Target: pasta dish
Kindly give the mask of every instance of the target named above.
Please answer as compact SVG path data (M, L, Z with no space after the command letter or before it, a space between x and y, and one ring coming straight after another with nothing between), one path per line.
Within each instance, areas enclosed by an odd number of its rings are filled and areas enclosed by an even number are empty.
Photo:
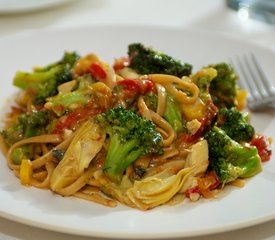
M14 103L4 120L4 126L1 132L1 149L7 160L8 166L19 179L22 185L46 189L63 196L73 196L115 208L118 202L133 208L148 210L164 204L176 204L186 199L196 201L202 198L215 198L227 185L244 186L244 179L252 177L262 171L262 163L271 159L271 139L256 132L249 120L250 116L246 109L246 91L238 87L238 77L230 64L223 62L205 66L193 73L192 65L181 61L140 43L133 43L128 46L128 52L125 57L116 58L111 66L92 53L82 56L75 52L65 52L60 60L45 66L34 67L31 72L17 71L12 82L19 90Z

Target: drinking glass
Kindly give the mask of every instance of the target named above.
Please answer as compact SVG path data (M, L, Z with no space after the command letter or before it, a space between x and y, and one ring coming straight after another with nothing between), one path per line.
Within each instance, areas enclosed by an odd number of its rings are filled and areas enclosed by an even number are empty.
M226 2L227 6L233 9L238 11L244 15L248 15L246 16L252 18L262 21L266 22L270 24L275 24L275 0L226 0Z

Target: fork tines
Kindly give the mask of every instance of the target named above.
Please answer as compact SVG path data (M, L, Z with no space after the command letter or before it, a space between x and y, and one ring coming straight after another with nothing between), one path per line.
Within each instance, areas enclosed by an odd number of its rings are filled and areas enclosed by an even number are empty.
M229 60L235 70L237 75L239 76L239 86L249 91L249 95L247 99L249 108L255 110L264 107L271 107L275 108L275 88L266 76L262 68L253 53L249 53L242 56L238 56Z

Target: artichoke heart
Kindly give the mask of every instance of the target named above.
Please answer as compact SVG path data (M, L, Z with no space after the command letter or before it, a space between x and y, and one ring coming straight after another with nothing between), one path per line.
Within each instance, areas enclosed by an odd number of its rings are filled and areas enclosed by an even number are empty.
M190 150L191 150L187 157L185 165L185 167L189 167L194 166L196 167L196 173L194 174L198 175L202 174L207 170L209 163L209 159L208 161L209 156L208 149L208 144L206 140L202 140L193 145L192 146Z
M184 193L191 185L194 177L205 172L208 166L208 148L207 141L203 140L193 145L190 150L191 150L186 160L185 167L176 174L168 168L165 170L157 174L143 179L139 181L135 181L132 187L127 190L126 195L130 201L133 206L145 210L150 209L163 204L167 202L171 199L178 193Z
M164 171L160 173L150 177L144 179L140 181L135 181L133 187L127 190L126 194L129 199L132 203L132 204L138 208L145 210L153 208L157 206L165 203L171 199L182 187L189 178L193 176L194 172L194 168L190 167L191 168L187 168L180 170L175 176L169 171Z
M57 192L63 188L71 184L80 177L80 176L89 165L92 160L101 149L103 145L106 135L100 126L96 122L92 120L88 120L76 131L75 135L66 152L63 158L59 163L55 169L51 177L50 185L52 190Z

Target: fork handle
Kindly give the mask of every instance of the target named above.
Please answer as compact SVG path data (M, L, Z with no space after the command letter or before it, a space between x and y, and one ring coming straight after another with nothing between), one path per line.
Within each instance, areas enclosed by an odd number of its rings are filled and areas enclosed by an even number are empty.
M261 110L266 108L273 109L275 110L275 101L272 101L268 103L257 104L255 107L255 105L251 106L248 107L253 111Z

